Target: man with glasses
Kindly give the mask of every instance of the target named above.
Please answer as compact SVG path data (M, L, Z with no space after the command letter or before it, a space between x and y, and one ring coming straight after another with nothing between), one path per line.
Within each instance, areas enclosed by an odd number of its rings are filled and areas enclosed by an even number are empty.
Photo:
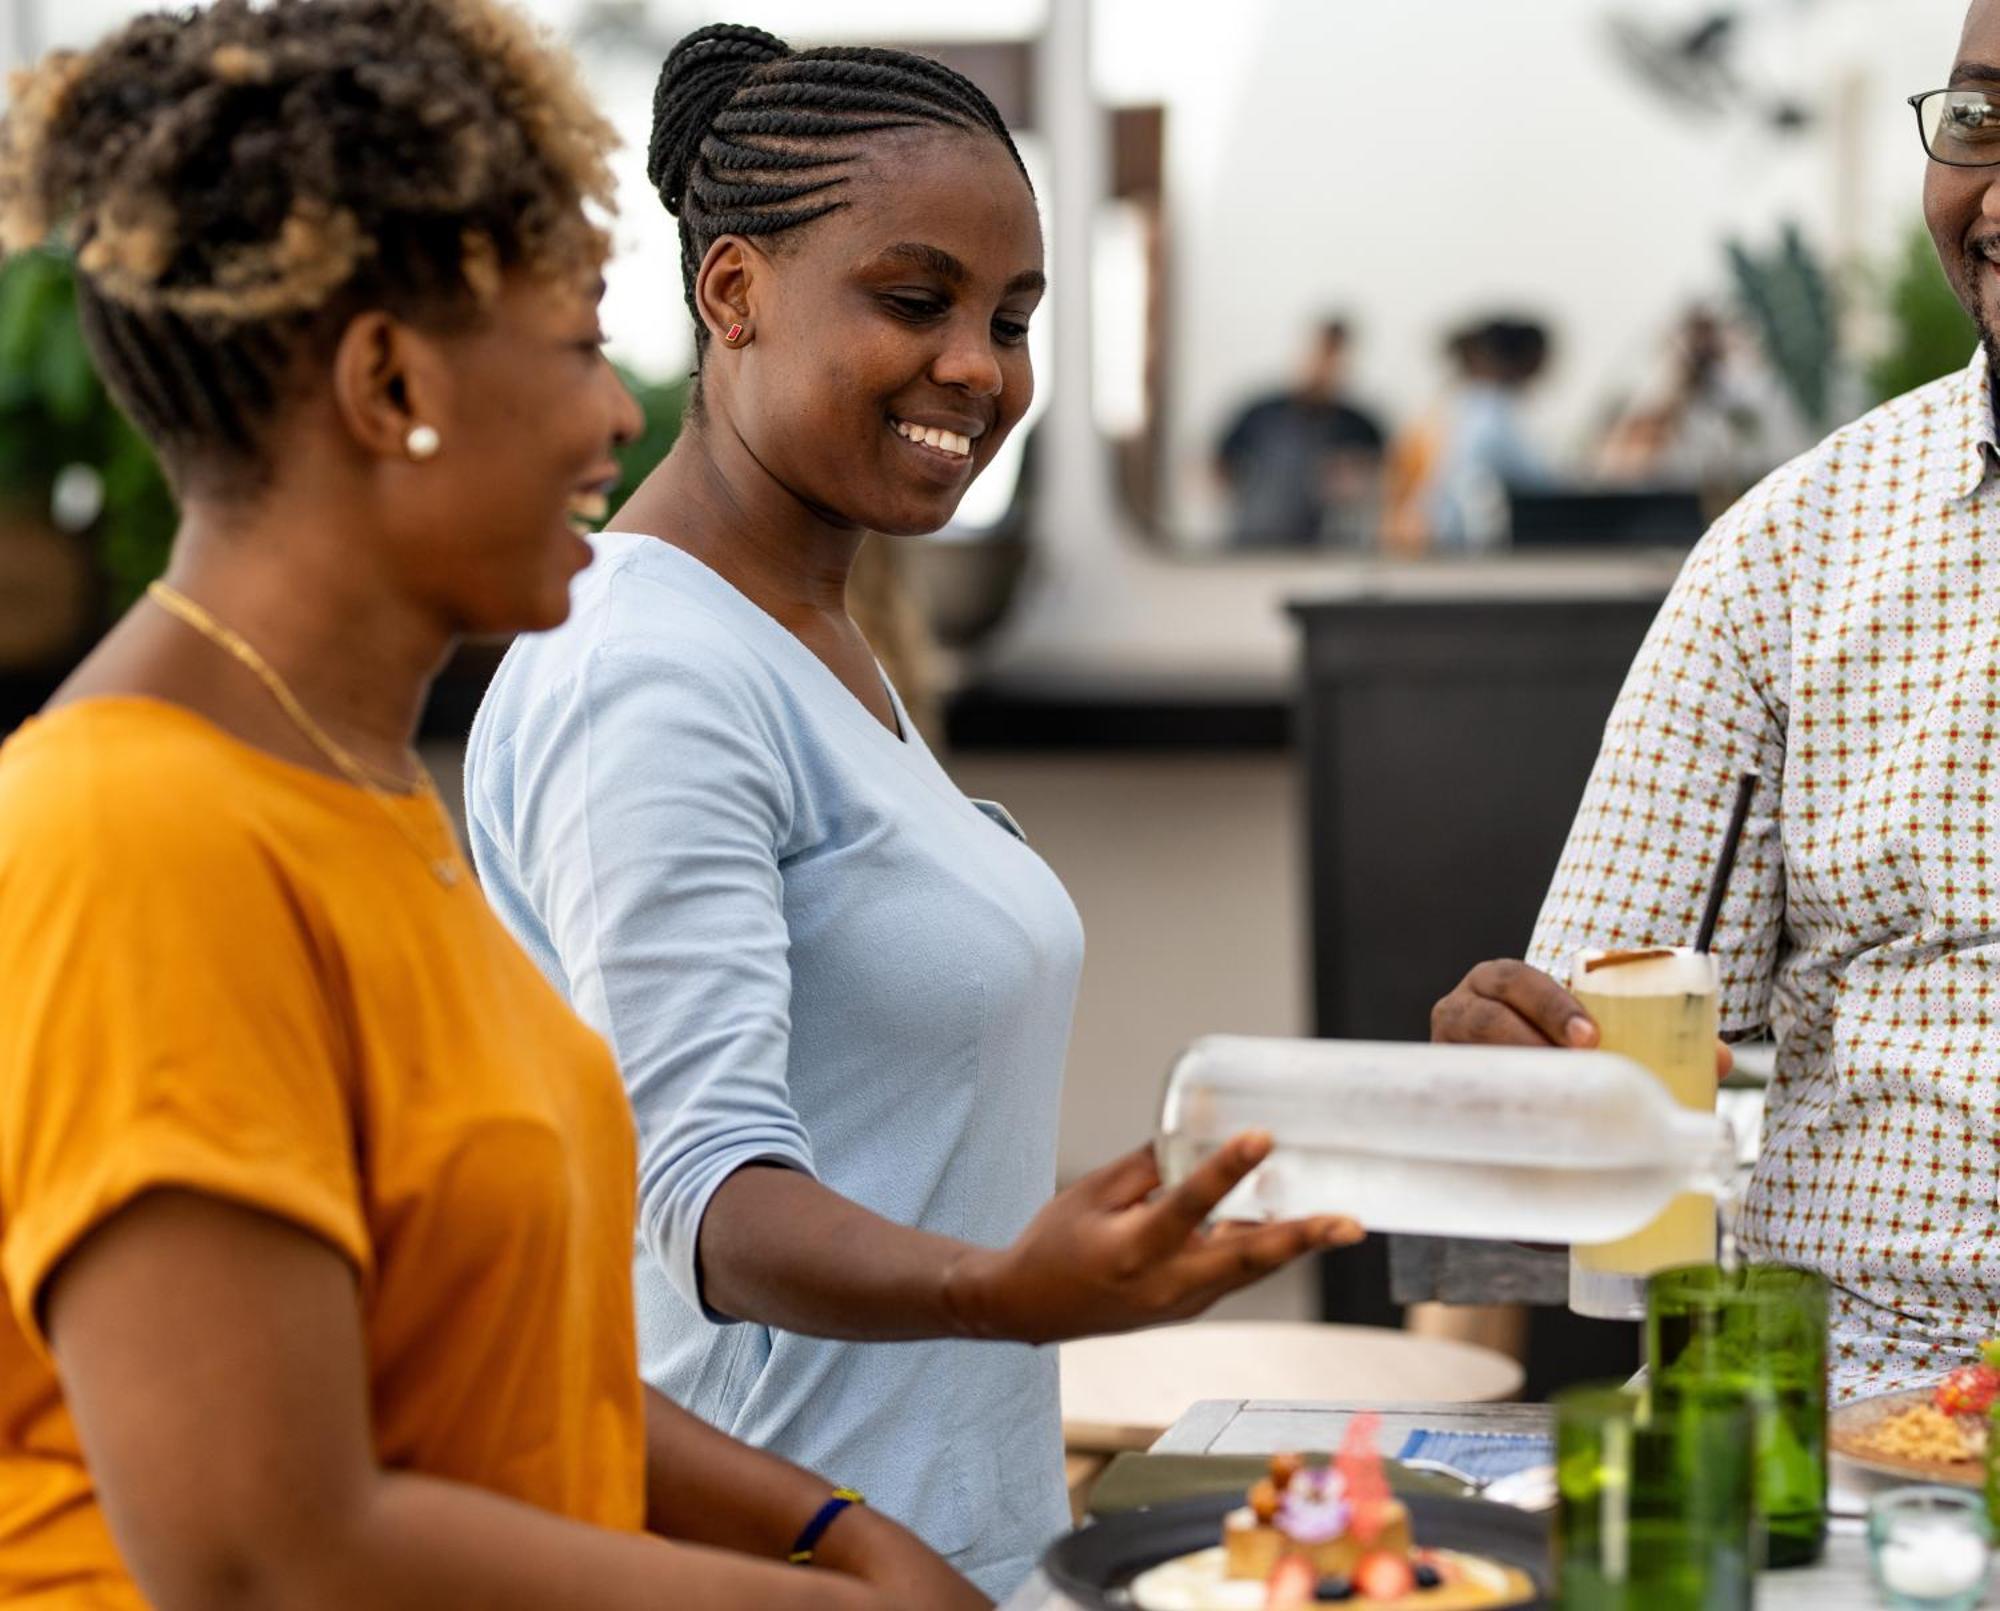
M1621 695L1525 963L1482 963L1434 1011L1438 1040L1590 1046L1597 1031L1557 980L1580 947L1688 944L1719 852L1736 776L1762 774L1716 942L1725 1035L1773 1034L1779 1046L1762 1153L1744 1211L1744 1239L1758 1256L1819 1269L1834 1283L1834 1380L1842 1396L1915 1383L1967 1358L2000 1319L2000 647L2000 483L1992 379L2000 352L2000 0L1976 0L1947 89L1913 97L1927 159L1925 211L1945 272L1984 338L1968 369L1880 407L1766 480L1719 522L1695 551L1650 634Z

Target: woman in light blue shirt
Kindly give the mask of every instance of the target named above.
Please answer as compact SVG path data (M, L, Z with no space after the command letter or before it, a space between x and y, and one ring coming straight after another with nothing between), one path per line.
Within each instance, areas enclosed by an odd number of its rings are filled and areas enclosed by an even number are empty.
M1033 389L1025 334L1043 285L1040 231L1027 175L992 105L957 73L900 51L790 50L765 33L724 24L687 37L662 72L651 174L679 223L701 364L688 429L599 544L565 628L512 649L475 724L466 780L474 855L501 916L618 1055L641 1124L641 1363L650 1382L719 1426L863 1489L993 1594L1007 1593L1066 1522L1054 1354L1033 1344L1185 1316L1308 1249L1353 1238L1345 1221L1203 1231L1205 1216L1269 1144L1243 1137L1182 1188L1163 1195L1144 1148L1053 1198L1055 1117L1083 939L1067 894L1002 811L964 798L923 744L845 609L846 572L865 535L936 530L1021 416Z

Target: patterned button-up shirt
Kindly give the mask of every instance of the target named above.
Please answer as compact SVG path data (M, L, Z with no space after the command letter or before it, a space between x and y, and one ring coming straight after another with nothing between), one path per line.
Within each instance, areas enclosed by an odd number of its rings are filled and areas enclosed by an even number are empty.
M1763 1149L1744 1208L1744 1240L1760 1255L1821 1270L1835 1286L1833 1366L1841 1396L1907 1384L1962 1360L2000 1325L2000 1211L2000 524L1993 400L1983 351L1965 371L1880 407L1766 480L1715 526L1695 551L1643 647L1618 702L1531 949L1531 961L1562 978L1577 947L1690 942L1722 838L1736 775L1763 774L1716 943L1726 1035L1771 1031L1778 1048Z

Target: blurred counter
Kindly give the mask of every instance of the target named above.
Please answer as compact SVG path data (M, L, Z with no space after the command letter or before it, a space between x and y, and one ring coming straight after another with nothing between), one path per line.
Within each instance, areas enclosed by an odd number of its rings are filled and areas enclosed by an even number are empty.
M1072 567L1029 564L1008 614L969 664L964 686L997 693L1033 690L1100 705L1147 700L1288 700L1296 684L1299 646L1286 613L1294 603L1420 603L1650 599L1662 598L1686 558L1685 550L1520 554L1410 562L1356 558L1235 556L1189 560L1129 544L1085 574Z

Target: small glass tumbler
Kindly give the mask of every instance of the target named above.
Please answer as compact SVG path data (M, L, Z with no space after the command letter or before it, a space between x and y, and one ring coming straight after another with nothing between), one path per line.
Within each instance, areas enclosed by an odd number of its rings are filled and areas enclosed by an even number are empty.
M1900 1611L1971 1611L1983 1601L1990 1577L1992 1531L1981 1495L1969 1490L1934 1487L1901 1489L1881 1495L1870 1504L1868 1523L1871 1569L1886 1604Z
M1617 1386L1571 1388L1555 1396L1558 1499L1556 1546L1557 1605L1564 1611L1746 1611L1753 1603L1754 1563L1758 1554L1752 1451L1757 1407L1740 1395L1697 1393L1684 1398L1663 1418L1642 1395Z
M1752 1265L1729 1271L1706 1265L1660 1272L1649 1284L1646 1342L1649 1392L1663 1412L1689 1393L1735 1392L1758 1405L1756 1438L1758 1506L1766 1539L1765 1565L1778 1569L1812 1564L1823 1554L1827 1522L1827 1286L1817 1273L1774 1265Z

